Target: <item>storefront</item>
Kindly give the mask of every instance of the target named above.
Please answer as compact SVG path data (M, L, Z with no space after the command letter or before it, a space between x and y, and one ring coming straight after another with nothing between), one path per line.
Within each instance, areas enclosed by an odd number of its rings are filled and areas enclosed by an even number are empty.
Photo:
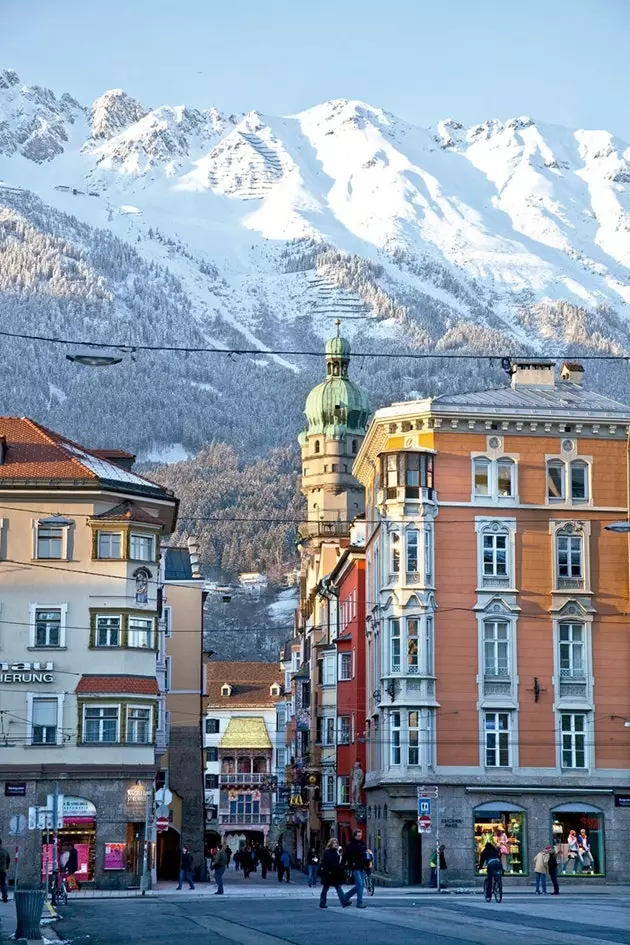
M597 876L601 877L605 875L604 815L601 810L591 805L576 803L569 803L554 808L551 812L551 841L557 853L559 872L566 875Z
M57 832L58 855L60 864L64 866L72 849L76 850L78 867L74 875L79 884L93 881L95 873L96 827L96 807L90 800L74 796L64 795L62 803L63 817L63 826ZM53 851L52 836L50 832L42 831L42 876L52 871Z
M500 850L504 872L508 875L522 875L528 873L526 842L526 811L521 807L504 801L500 803L491 802L475 807L473 828L474 834L475 870L479 872L479 860L486 843L490 842ZM485 867L481 872L485 873Z

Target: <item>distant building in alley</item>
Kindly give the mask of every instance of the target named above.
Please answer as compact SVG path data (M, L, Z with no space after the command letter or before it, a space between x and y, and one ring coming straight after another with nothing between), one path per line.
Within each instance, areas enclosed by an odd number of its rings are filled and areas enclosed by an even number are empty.
M205 765L206 841L207 849L226 842L235 850L249 842L263 843L273 839L272 819L277 793L276 768L277 719L276 706L282 692L282 677L278 664L253 662L209 662L207 666L207 701L205 721Z
M560 865L570 871L581 868L568 851L569 831L587 831L596 874L621 882L627 873L629 734L624 722L630 718L628 606L628 539L605 528L628 517L630 407L584 388L580 365L566 365L556 380L553 362L515 361L510 387L395 404L376 413L353 468L366 490L367 752L366 788L369 843L382 846L378 872L384 882L414 884L428 879L428 862L437 831L446 846L450 879L467 881L476 875L480 851L487 839L499 838L506 874L527 881L534 853L553 840L558 846ZM418 835L417 785L437 785L440 794L432 809L431 834Z

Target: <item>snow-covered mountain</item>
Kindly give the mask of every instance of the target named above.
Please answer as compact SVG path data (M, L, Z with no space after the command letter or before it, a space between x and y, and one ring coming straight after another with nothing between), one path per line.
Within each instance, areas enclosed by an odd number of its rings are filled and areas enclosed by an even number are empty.
M128 368L138 383L155 370L172 380L163 426L129 419L130 391L110 374L103 382L112 398L102 439L116 436L149 452L168 446L191 450L213 435L229 439L235 433L234 398L251 419L247 450L284 440L300 423L301 398L322 367L311 359L265 354L268 348L318 348L338 314L359 350L470 350L502 355L526 347L544 353L567 350L630 351L630 148L608 131L571 130L522 118L487 122L468 128L449 118L426 130L361 102L335 100L286 118L251 112L241 117L179 106L147 107L120 90L108 91L89 107L69 95L24 85L13 71L0 72L0 296L3 322L41 332L52 321L59 335L140 343L233 345L260 349L260 355L233 364L222 357L141 356ZM92 400L83 377L50 348L37 350L39 368L28 382L27 403L76 435L86 431L88 407L101 419L104 399ZM356 363L376 405L394 397L479 382L479 366L460 362L456 374L436 362ZM19 410L13 393L3 386L3 409ZM41 373L41 363L54 364L56 381ZM627 383L621 367L606 386ZM127 426L117 419L122 405Z

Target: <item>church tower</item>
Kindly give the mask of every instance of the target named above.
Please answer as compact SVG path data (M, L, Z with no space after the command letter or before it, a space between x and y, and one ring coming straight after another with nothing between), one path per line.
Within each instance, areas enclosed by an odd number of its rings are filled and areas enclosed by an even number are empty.
M340 335L340 323L337 319L337 335L328 341L325 348L326 379L312 390L308 396L305 408L307 427L298 437L302 454L302 479L301 490L308 502L308 532L313 535L321 534L316 523L340 523L339 530L349 530L351 521L364 512L364 493L362 485L352 476L352 466L366 432L370 415L369 401L363 390L349 379L350 343Z

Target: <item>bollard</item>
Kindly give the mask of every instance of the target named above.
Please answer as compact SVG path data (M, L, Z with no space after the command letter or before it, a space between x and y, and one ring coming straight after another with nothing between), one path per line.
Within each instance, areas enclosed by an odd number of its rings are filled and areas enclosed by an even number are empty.
M22 887L15 890L14 894L16 909L17 926L15 935L15 939L41 940L41 933L40 926L46 895L44 890L37 888L31 889Z

